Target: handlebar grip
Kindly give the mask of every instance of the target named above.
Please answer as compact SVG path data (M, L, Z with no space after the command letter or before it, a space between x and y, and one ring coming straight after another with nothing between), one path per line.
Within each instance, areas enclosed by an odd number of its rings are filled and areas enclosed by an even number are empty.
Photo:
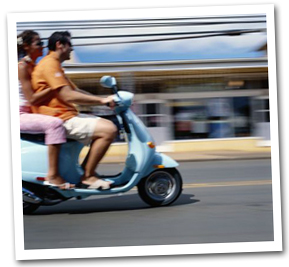
M110 104L108 103L104 104L108 107L110 107ZM118 104L118 103L114 101L116 107Z

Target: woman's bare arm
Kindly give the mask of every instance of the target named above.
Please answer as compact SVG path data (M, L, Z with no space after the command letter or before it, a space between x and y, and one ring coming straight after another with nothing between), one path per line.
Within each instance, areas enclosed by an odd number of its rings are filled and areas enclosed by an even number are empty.
M44 102L49 101L54 95L54 91L49 88L42 90L44 91L38 92L36 93L32 88L31 81L31 77L27 68L27 64L19 64L18 67L18 71L19 79L21 83L22 87L22 91L26 99L31 105L35 105L36 106Z

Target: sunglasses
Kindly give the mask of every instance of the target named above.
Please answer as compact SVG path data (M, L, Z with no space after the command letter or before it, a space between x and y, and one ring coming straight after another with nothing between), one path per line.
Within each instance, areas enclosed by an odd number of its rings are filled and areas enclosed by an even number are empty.
M44 42L42 41L40 41L35 44L38 46L43 46L44 44Z
M70 41L66 43L70 46L68 47L72 47L72 43Z

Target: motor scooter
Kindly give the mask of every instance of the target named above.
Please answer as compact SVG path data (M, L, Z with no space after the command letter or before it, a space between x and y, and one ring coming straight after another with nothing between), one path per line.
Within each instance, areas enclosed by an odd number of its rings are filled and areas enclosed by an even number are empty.
M163 206L172 204L180 195L182 191L182 179L180 174L176 168L178 163L166 155L156 151L155 143L142 121L137 117L131 109L133 101L134 94L127 91L118 91L116 79L110 76L103 76L100 81L103 87L109 88L113 91L115 104L114 111L118 120L119 124L124 131L128 147L128 152L125 163L125 167L121 173L111 176L102 176L98 174L99 177L105 180L111 181L111 188L107 190L74 188L72 189L63 190L53 186L45 185L45 178L48 168L48 156L47 147L44 143L44 135L26 134L21 134L21 153L22 175L23 213L29 214L35 211L38 207L48 205L54 205L66 200L73 198L80 199L95 195L104 195L124 193L136 186L138 190L139 195L143 201L152 206ZM62 145L59 157L59 171L61 176L67 181L74 184L79 183L84 171L79 162L79 155L84 145L74 140L68 140Z

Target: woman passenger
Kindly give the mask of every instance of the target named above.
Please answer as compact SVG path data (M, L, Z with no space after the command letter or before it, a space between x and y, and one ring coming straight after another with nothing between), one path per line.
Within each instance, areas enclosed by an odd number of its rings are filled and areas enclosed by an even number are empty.
M48 155L49 161L48 166L48 172L46 178L45 184L63 189L68 189L75 186L69 183L68 183L59 175L58 164L58 160L61 144L66 142L66 135L62 120L55 117L32 113L30 107L32 105L37 105L48 100L52 97L53 91L49 89L49 88L41 92L37 93L34 92L31 85L31 75L34 68L36 59L43 55L43 44L38 33L31 30L26 30L17 36L18 60L19 100L20 98L20 131L23 133L28 133L32 134L43 133L45 134L45 143L48 147Z

